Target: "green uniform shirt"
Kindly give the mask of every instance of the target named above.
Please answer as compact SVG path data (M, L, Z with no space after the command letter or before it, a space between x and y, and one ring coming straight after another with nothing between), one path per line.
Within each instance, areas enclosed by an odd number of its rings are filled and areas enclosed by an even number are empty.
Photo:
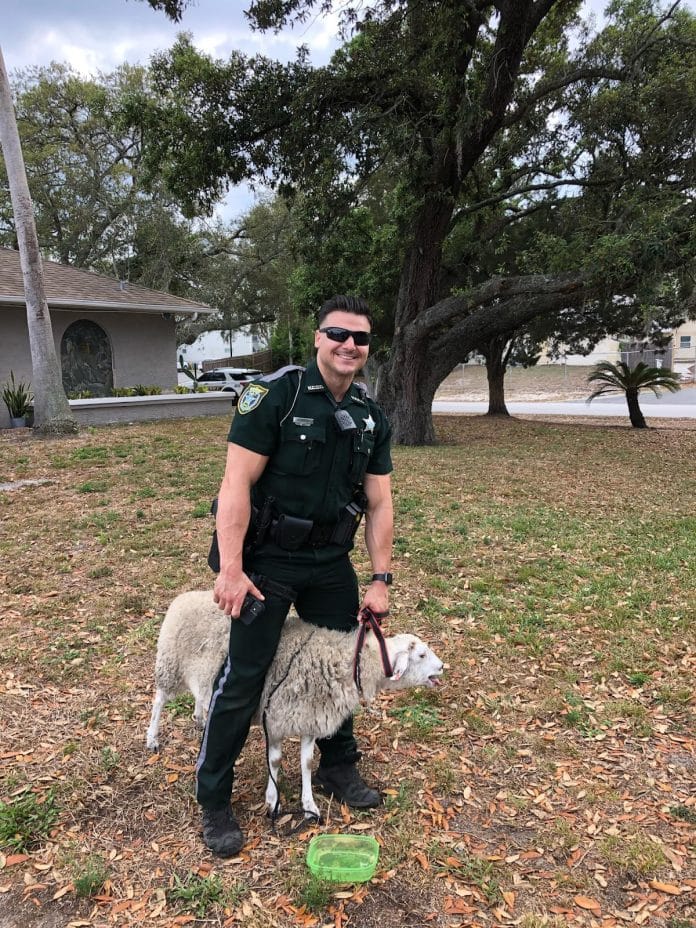
M325 524L335 523L344 507L351 501L354 489L361 484L365 473L380 475L390 473L393 468L390 453L390 427L383 410L354 382L338 405L324 383L316 362L312 361L304 371L296 369L277 372L250 384L241 395L228 437L229 441L270 459L251 496L255 506L260 507L266 497L274 497L279 512ZM336 409L347 410L358 430L341 434L335 420Z

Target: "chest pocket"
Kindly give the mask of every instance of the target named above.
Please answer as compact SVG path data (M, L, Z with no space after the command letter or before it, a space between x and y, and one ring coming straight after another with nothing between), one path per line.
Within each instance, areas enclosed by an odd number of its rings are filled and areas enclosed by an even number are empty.
M304 475L313 473L319 468L326 442L325 427L321 425L299 426L292 422L284 423L281 429L281 439L278 449L269 462L269 469L276 473L291 475Z
M356 434L353 440L353 449L350 474L351 481L355 484L361 483L374 450L375 440L374 432L367 432L363 431Z

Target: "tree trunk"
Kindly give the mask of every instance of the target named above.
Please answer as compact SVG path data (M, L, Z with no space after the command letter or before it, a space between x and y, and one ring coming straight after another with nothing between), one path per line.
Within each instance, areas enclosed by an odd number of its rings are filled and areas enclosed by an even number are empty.
M498 336L490 341L482 351L486 361L486 367L489 395L489 404L487 415L492 416L509 416L505 401L505 390L504 385L508 356L506 346L509 340L506 336Z
M648 427L639 405L638 391L631 390L626 392L626 397L628 406L629 416L631 423L634 428L648 428Z
M0 49L0 139L7 172L20 255L27 312L27 322L32 364L32 388L34 395L34 427L37 432L45 434L69 434L78 431L77 423L71 411L63 386L45 293L41 260L32 206L11 93L3 56Z
M433 375L433 366L429 359L428 338L414 341L409 334L409 324L436 301L438 275L442 258L442 247L452 215L453 201L433 196L426 200L415 223L412 238L413 243L406 257L402 271L395 316L395 329L389 360L384 366L378 396L379 402L384 406L392 426L394 442L411 445L434 444L435 438L432 416L432 402L439 383Z
M401 381L385 376L381 379L379 390L379 401L388 413L394 442L407 445L427 445L436 443L432 414L432 405L436 389L440 381L437 377L433 377L432 368L429 363L427 352L412 352L404 357L390 370L399 370Z

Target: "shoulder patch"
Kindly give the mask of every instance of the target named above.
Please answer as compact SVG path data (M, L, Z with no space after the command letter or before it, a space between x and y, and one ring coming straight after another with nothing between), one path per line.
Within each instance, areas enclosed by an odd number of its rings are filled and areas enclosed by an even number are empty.
M237 410L239 414L244 415L250 412L260 404L269 391L267 388L257 383L253 383L246 387L241 395L237 405Z

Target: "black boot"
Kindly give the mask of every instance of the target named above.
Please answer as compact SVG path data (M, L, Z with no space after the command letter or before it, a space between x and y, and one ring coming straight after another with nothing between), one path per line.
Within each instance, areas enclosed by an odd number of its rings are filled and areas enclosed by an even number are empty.
M332 795L338 800L354 808L371 808L380 805L381 798L377 790L369 788L360 775L355 764L350 763L328 766L323 766L321 762L313 778L313 782L328 795Z
M205 845L216 855L222 857L230 857L236 855L244 845L244 836L229 806L217 809L202 809L203 837Z

